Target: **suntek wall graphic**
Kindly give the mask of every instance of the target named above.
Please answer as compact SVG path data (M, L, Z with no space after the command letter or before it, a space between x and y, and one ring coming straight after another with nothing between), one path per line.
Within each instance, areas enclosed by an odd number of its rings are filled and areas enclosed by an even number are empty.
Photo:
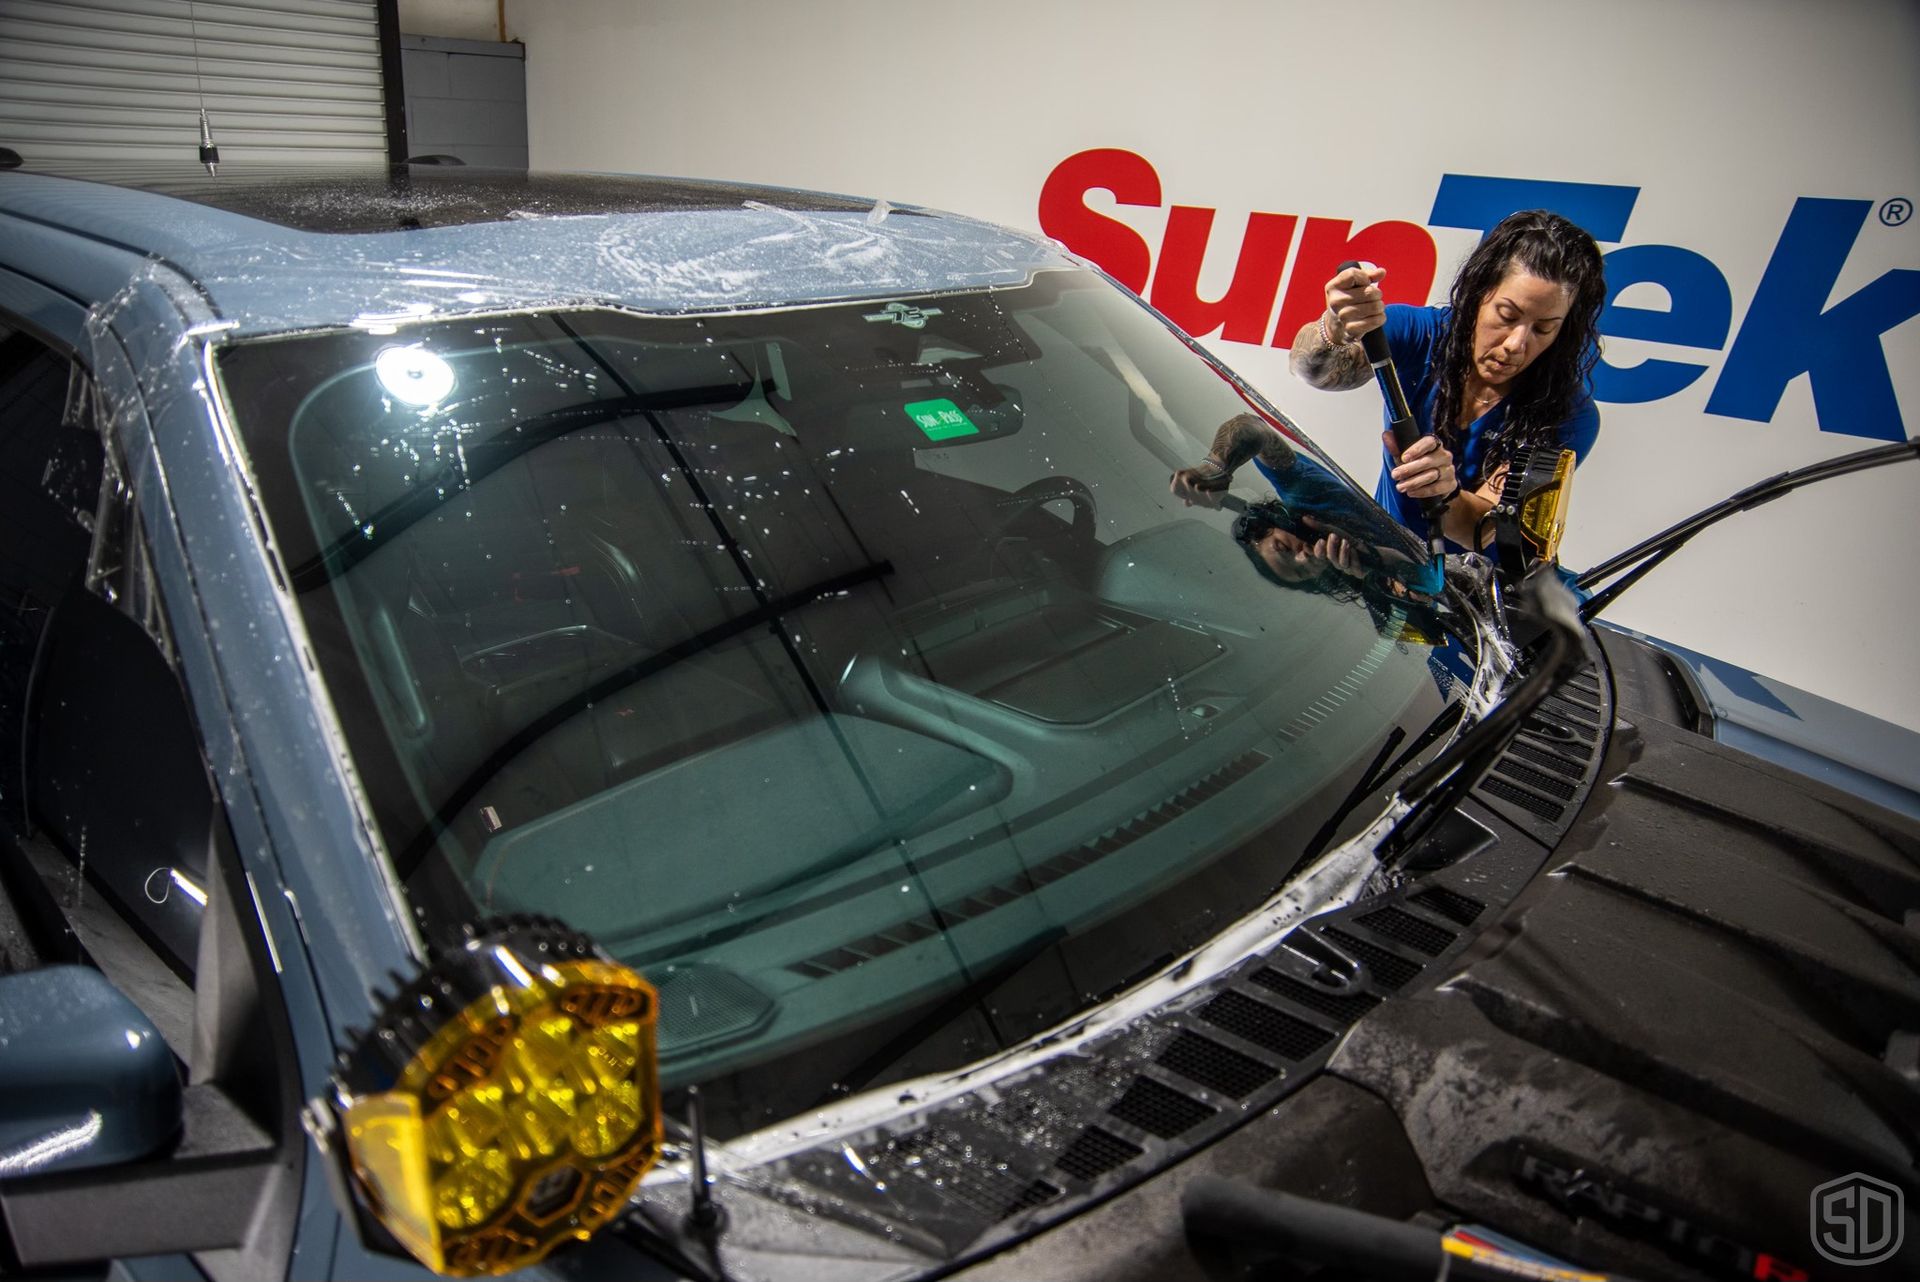
M1062 5L1003 0L934 7L873 0L731 0L725 5L635 5L631 0L507 1L508 31L526 40L530 147L534 165L772 182L943 209L1054 236L1141 293L1286 412L1368 490L1380 464L1378 392L1318 392L1290 374L1285 347L1322 305L1322 284L1347 257L1383 262L1390 299L1423 304L1443 295L1480 229L1511 208L1548 204L1580 220L1600 239L1615 297L1606 317L1600 437L1579 472L1563 555L1576 568L1599 561L1762 478L1920 432L1920 76L1920 7L1911 0L1616 0L1603 6L1390 0L1363 7L1266 0L1197 0L1176 12L1151 0ZM1804 489L1708 531L1608 609L1607 618L1920 730L1920 597L1907 588L1920 547L1920 464L1903 464ZM1217 424L1187 424L1196 458Z
M1727 276L1706 254L1684 246L1632 243L1630 221L1642 188L1449 173L1441 175L1425 225L1393 219L1354 229L1350 220L1255 211L1247 218L1229 286L1216 299L1201 298L1198 281L1215 223L1215 209L1174 203L1157 254L1137 230L1088 206L1086 193L1104 189L1119 205L1163 207L1162 183L1151 162L1132 151L1104 148L1079 151L1054 166L1039 195L1041 230L1101 266L1194 336L1283 348L1323 309L1322 285L1345 259L1364 259L1388 269L1382 289L1389 302L1426 303L1436 282L1437 248L1428 226L1485 231L1509 212L1548 207L1584 226L1604 247L1609 298L1599 326L1603 335L1670 346L1673 354L1622 367L1603 360L1594 377L1596 399L1618 403L1654 402L1675 395L1708 374L1699 352L1726 352L1704 408L1711 415L1770 422L1790 381L1807 374L1821 431L1892 441L1907 438L1881 336L1920 312L1920 270L1894 269L1841 298L1834 291L1855 241L1876 209L1871 201L1807 195L1780 211L1781 231L1748 308L1736 318ZM1670 300L1665 311L1615 301L1641 283L1662 287ZM1911 216L1911 204L1889 198L1876 212L1881 223L1895 227ZM1299 245L1290 270L1281 278L1297 236Z

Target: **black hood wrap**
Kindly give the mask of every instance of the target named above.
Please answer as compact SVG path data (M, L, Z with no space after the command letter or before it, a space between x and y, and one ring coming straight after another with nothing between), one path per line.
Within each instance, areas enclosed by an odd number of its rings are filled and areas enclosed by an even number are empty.
M1703 737L1685 685L1658 650L1607 632L1603 659L1546 706L1416 863L1442 867L1382 879L1357 904L1323 915L1171 1006L949 1102L721 1181L738 1214L720 1240L720 1256L739 1277L1177 1280L1256 1275L1275 1261L1225 1256L1183 1234L1178 1199L1194 1175L1219 1175L1404 1219L1485 1224L1580 1264L1645 1277L1905 1277L1920 1225L1908 1224L1908 1249L1882 1265L1838 1269L1810 1247L1808 1198L1816 1186L1857 1171L1901 1188L1915 1207L1920 1098L1911 1052L1920 1006L1920 826ZM647 1218L670 1224L685 1190L650 1189Z

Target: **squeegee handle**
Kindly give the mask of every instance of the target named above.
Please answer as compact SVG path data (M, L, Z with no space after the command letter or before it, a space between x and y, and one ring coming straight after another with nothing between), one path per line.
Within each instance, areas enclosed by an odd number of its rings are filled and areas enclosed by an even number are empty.
M1394 366L1383 329L1376 328L1363 334L1360 341L1388 409L1396 461L1422 435L1415 420ZM1430 522L1437 522L1446 505L1437 498L1423 501L1423 513ZM1362 266L1356 259L1340 264L1339 272Z

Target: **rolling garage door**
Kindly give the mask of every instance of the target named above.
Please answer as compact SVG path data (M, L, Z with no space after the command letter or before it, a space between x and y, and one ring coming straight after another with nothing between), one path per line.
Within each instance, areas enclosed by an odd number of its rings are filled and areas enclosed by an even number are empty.
M0 145L16 150L36 169L85 161L197 160L200 108L205 105L222 161L285 163L385 161L387 145L378 0L0 0Z

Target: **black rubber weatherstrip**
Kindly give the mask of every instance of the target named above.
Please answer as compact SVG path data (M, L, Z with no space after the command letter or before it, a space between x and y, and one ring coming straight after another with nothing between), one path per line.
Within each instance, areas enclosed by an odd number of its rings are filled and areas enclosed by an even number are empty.
M376 7L387 160L390 165L404 165L409 153L403 56L398 0L377 0Z

